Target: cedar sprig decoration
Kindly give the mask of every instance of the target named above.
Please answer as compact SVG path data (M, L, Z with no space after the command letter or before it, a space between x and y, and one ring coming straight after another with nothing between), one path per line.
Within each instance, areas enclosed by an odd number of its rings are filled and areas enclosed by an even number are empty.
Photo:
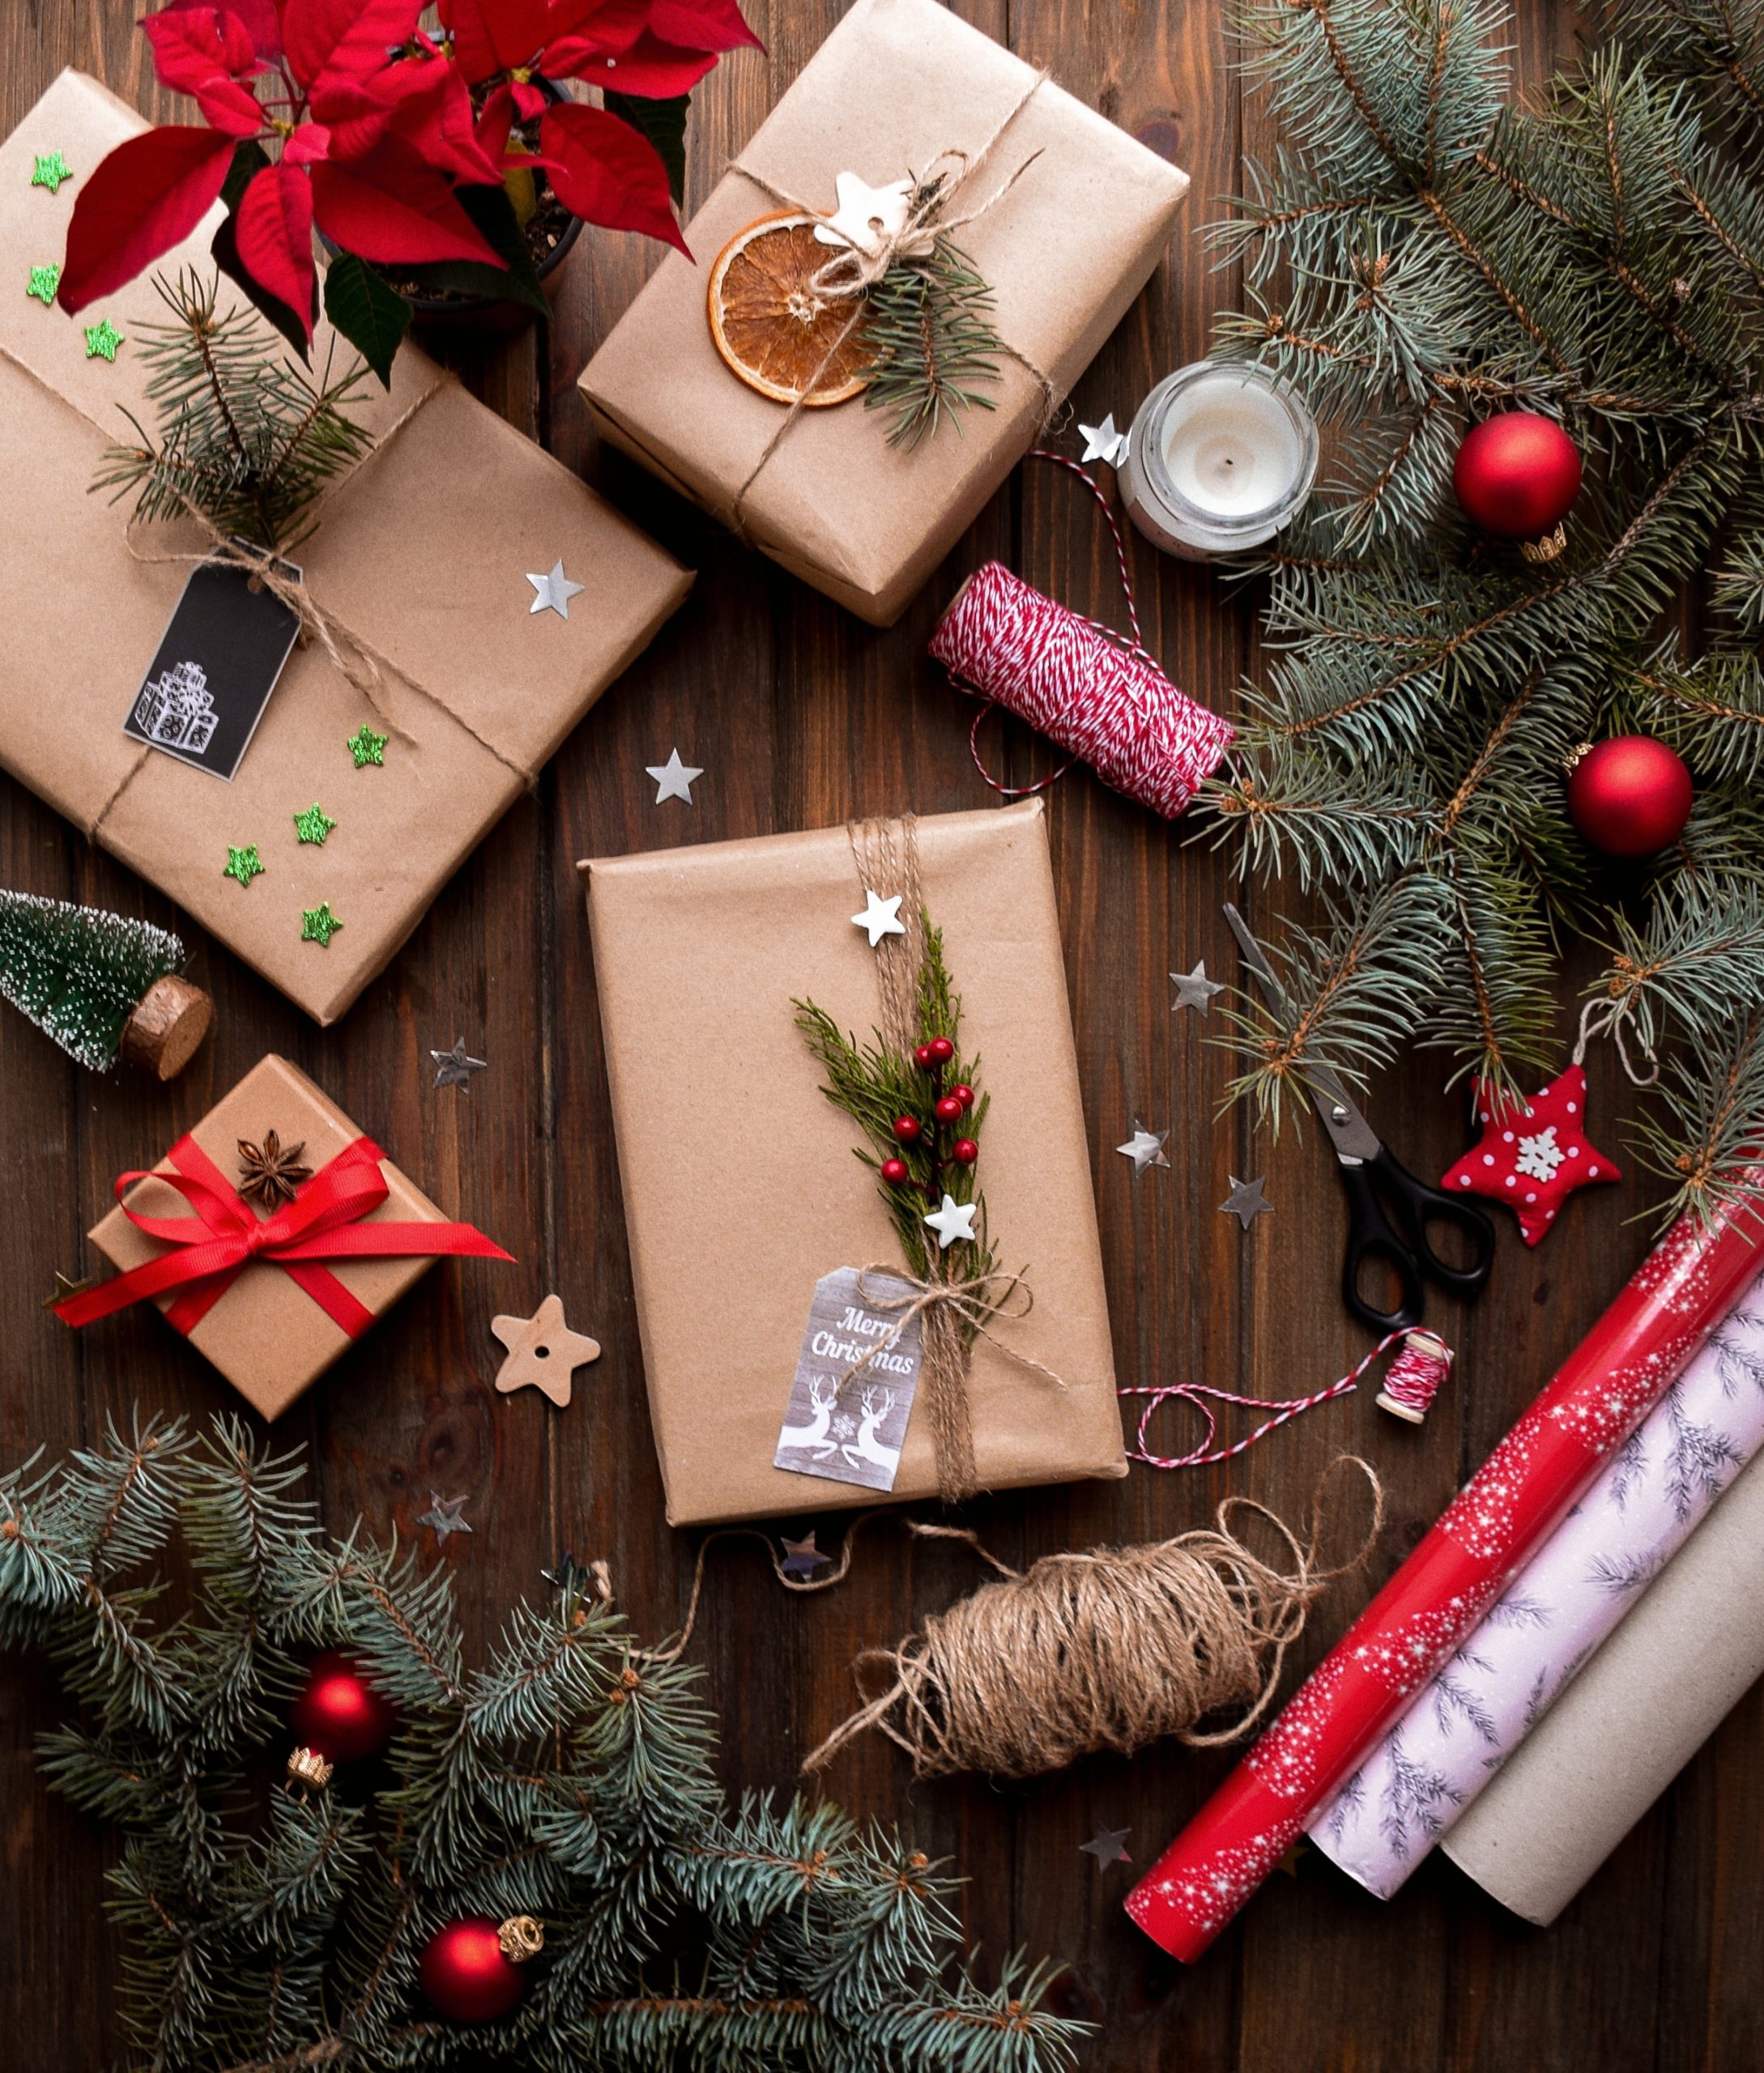
M48 1781L121 1837L106 1910L124 1939L121 2011L138 2067L184 2073L283 2073L326 2066L386 2073L466 2065L522 2073L579 2073L583 2067L748 2067L802 2073L883 2064L905 2073L1052 2073L1071 2066L1083 2026L1045 2008L1050 1972L1008 1961L995 1986L982 1982L963 1954L952 1876L880 1825L863 1830L831 1804L724 1795L714 1772L714 1729L696 1670L637 1647L614 1611L573 1581L543 1605L518 1605L479 1664L469 1666L446 1569L323 1529L299 1454L273 1456L241 1421L221 1419L206 1432L151 1418L64 1459L0 1475L0 1642L46 1651L78 1706L78 1719L40 1745ZM333 1646L360 1658L398 1711L399 1726L377 1781L310 1793L282 1782L287 1701L307 1657ZM547 1941L514 2014L470 2031L437 2017L417 1987L418 1956L438 1924L471 1912L542 1918Z
M917 980L917 1048L944 1038L952 1047L951 1056L929 1070L888 1045L878 1031L866 1044L842 1032L825 1011L812 1002L795 1001L797 1025L828 1078L821 1092L859 1125L868 1143L854 1148L855 1156L874 1171L906 1261L915 1277L923 1281L941 1273L940 1248L922 1220L947 1191L957 1203L978 1202L977 1244L963 1250L957 1271L964 1279L989 1275L996 1262L986 1232L986 1200L976 1185L977 1164L959 1163L950 1149L961 1138L978 1144L991 1097L978 1090L979 1058L963 1059L959 1044L961 1006L944 962L942 933L921 915L924 951ZM935 1119L935 1104L947 1091L961 1085L975 1090L974 1103L960 1122L945 1126ZM902 1117L914 1117L922 1126L918 1139L903 1143L895 1128ZM882 1175L885 1164L897 1159L907 1168L905 1182L892 1186Z
M1259 870L1330 892L1331 924L1294 939L1290 1031L1247 1002L1239 1091L1269 1109L1308 1062L1371 1066L1408 1042L1443 1046L1455 1069L1516 1089L1566 1049L1560 966L1577 942L1612 953L1588 994L1679 1062L1655 1092L1645 1163L1673 1177L1668 1211L1715 1212L1735 1195L1764 1124L1744 1020L1757 994L1716 994L1728 977L1756 985L1758 968L1730 932L1747 887L1764 879L1764 683L1757 647L1764 618L1764 0L1608 0L1585 57L1520 103L1511 94L1512 9L1494 0L1249 0L1242 18L1249 71L1265 88L1285 139L1213 236L1221 257L1243 268L1244 307L1222 320L1216 352L1255 360L1293 383L1335 431L1336 478L1255 564L1267 578L1269 667L1253 689L1233 761L1198 802ZM1471 532L1452 494L1451 463L1472 422L1517 406L1560 418L1589 462L1562 559L1535 565ZM1613 888L1566 818L1563 766L1578 743L1629 730L1658 734L1690 763L1698 805L1682 840ZM1427 922L1418 941L1387 924L1395 888ZM1663 624L1697 628L1699 638L1660 645Z
M113 447L92 487L113 491L113 501L134 492L137 519L167 521L199 513L223 535L242 537L258 547L287 553L311 533L310 508L327 482L369 449L372 436L347 412L369 371L359 360L334 377L328 361L321 382L310 380L252 309L218 313L219 279L186 270L173 281L156 275L154 284L173 321L141 327L143 354L153 369L146 391L158 415L156 437L126 411L137 441Z
M947 236L940 236L925 258L897 261L868 289L861 334L871 357L864 395L866 407L894 412L888 442L911 450L948 422L959 433L961 413L969 407L995 408L984 387L997 382L1002 343L993 321L995 296L966 255ZM922 189L912 198L915 213L925 205Z

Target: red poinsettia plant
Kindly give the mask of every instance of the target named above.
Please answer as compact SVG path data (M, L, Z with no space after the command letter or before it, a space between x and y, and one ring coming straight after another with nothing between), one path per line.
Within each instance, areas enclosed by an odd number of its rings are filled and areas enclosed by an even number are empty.
M545 305L524 229L541 181L569 214L603 227L637 231L685 249L676 217L688 95L725 50L756 42L735 0L441 0L437 28L424 28L425 0L173 0L142 23L161 83L194 99L205 123L157 126L110 152L77 194L58 297L71 313L114 291L190 234L218 199L228 211L214 242L216 262L300 348L309 341L319 303L313 229L335 250L323 286L326 314L385 379L417 293L490 293ZM599 106L570 98L565 81L600 88Z

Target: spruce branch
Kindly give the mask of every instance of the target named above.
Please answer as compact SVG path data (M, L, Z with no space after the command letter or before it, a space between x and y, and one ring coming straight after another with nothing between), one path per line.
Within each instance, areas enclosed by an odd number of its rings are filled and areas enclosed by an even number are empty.
M863 337L870 356L864 398L867 407L894 413L888 443L912 450L948 423L960 432L961 414L969 407L995 409L994 398L984 391L999 380L999 355L1004 350L993 321L995 300L991 290L963 252L948 236L940 236L927 258L893 264L868 292L863 320Z

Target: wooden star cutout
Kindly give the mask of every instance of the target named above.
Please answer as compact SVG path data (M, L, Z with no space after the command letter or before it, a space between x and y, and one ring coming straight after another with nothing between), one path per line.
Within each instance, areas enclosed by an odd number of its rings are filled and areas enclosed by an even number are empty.
M602 1348L594 1339L571 1331L566 1325L560 1297L549 1293L530 1319L501 1314L492 1319L492 1333L509 1351L495 1380L496 1389L505 1394L528 1384L537 1386L560 1408L568 1406L571 1397L573 1370L598 1358Z

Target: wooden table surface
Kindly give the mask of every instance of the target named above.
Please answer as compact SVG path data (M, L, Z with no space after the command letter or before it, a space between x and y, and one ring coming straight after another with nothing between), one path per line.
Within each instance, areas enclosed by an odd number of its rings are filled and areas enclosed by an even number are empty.
M573 863L579 857L826 824L856 814L987 805L964 739L969 712L923 653L931 624L963 574L993 554L1081 610L1117 611L1112 557L1092 509L1054 470L1019 471L896 628L874 632L739 547L592 438L573 378L654 263L655 247L594 232L581 241L551 330L461 368L475 390L603 489L701 575L691 599L441 896L407 947L339 1027L324 1033L18 785L0 780L0 883L113 906L183 929L219 1013L215 1036L169 1090L86 1075L15 1014L0 1014L6 1341L0 1456L62 1453L138 1407L205 1415L236 1405L226 1386L149 1313L75 1337L38 1308L125 1168L146 1164L270 1048L307 1069L452 1212L490 1229L522 1262L512 1276L472 1262L439 1271L281 1423L279 1439L309 1444L329 1521L413 1536L432 1490L464 1494L474 1532L444 1548L469 1632L484 1637L561 1548L609 1558L623 1606L652 1635L681 1615L696 1539L666 1526L646 1411L587 934ZM1089 2065L1203 2073L1751 2068L1764 2062L1758 1935L1764 1909L1764 1698L1754 1691L1551 1933L1518 1923L1437 1860L1391 1905L1372 1901L1313 1853L1268 1887L1197 1969L1169 1962L1122 1914L1128 1868L1099 1872L1078 1846L1101 1826L1124 1827L1143 1867L1221 1778L1232 1758L1165 1747L1013 1789L963 1781L918 1786L879 1737L839 1761L828 1789L863 1815L895 1819L967 1875L966 1926L991 1963L1017 1945L1065 1960L1064 2004L1101 2026ZM1050 822L1120 1379L1194 1378L1272 1397L1314 1390L1344 1371L1367 1343L1336 1297L1342 1207L1318 1135L1252 1142L1241 1112L1215 1120L1229 1062L1195 1015L1170 1013L1170 967L1237 973L1219 904L1234 893L1231 861L1076 774L1054 790ZM1583 1194L1535 1255L1504 1220L1493 1286L1475 1311L1442 1313L1459 1371L1424 1432L1398 1428L1361 1396L1334 1403L1221 1468L1020 1494L976 1505L974 1522L1007 1560L1182 1530L1242 1491L1299 1518L1323 1463L1345 1446L1370 1453L1388 1483L1395 1515L1368 1576L1332 1591L1302 1652L1314 1661L1582 1334L1645 1246L1629 1185ZM1204 351L1210 315L1238 292L1232 274L1210 271L1197 233L1269 134L1230 67L1217 0L960 0L961 11L1190 170L1194 189L1169 259L1076 389L1075 416L1126 419L1155 379ZM799 1759L849 1708L853 1653L888 1641L980 1580L971 1556L876 1530L845 1588L786 1601L752 1547L714 1553L700 1635L730 1786L790 1786ZM9 1664L0 1687L5 1868L0 1964L14 2063L72 2073L113 2062L116 1948L100 1917L104 1854L95 1833L35 1781L30 1740L59 1716L48 1674ZM0 120L10 129L65 63L86 67L150 112L165 113L123 0L12 0L0 13ZM1255 660L1254 604L1133 541L1147 639L1178 682L1223 710ZM688 204L694 206L841 13L840 0L749 0L769 53L737 53L709 81L692 121ZM554 1289L606 1350L560 1415L535 1391L497 1398L489 1314ZM1462 1109L1434 1061L1388 1077L1370 1105L1411 1164L1437 1173L1461 1147ZM1533 79L1572 39L1566 10L1524 6L1519 63ZM642 770L674 747L705 770L691 807L657 807ZM1231 1173L1265 1173L1276 1212L1246 1234L1217 1211ZM1136 1115L1170 1132L1171 1167L1135 1177L1115 1151ZM490 1065L467 1093L434 1090L428 1051L460 1037ZM1625 1103L1602 1057L1592 1098L1609 1144ZM1018 779L1047 768L1045 749L1016 733L999 754Z

